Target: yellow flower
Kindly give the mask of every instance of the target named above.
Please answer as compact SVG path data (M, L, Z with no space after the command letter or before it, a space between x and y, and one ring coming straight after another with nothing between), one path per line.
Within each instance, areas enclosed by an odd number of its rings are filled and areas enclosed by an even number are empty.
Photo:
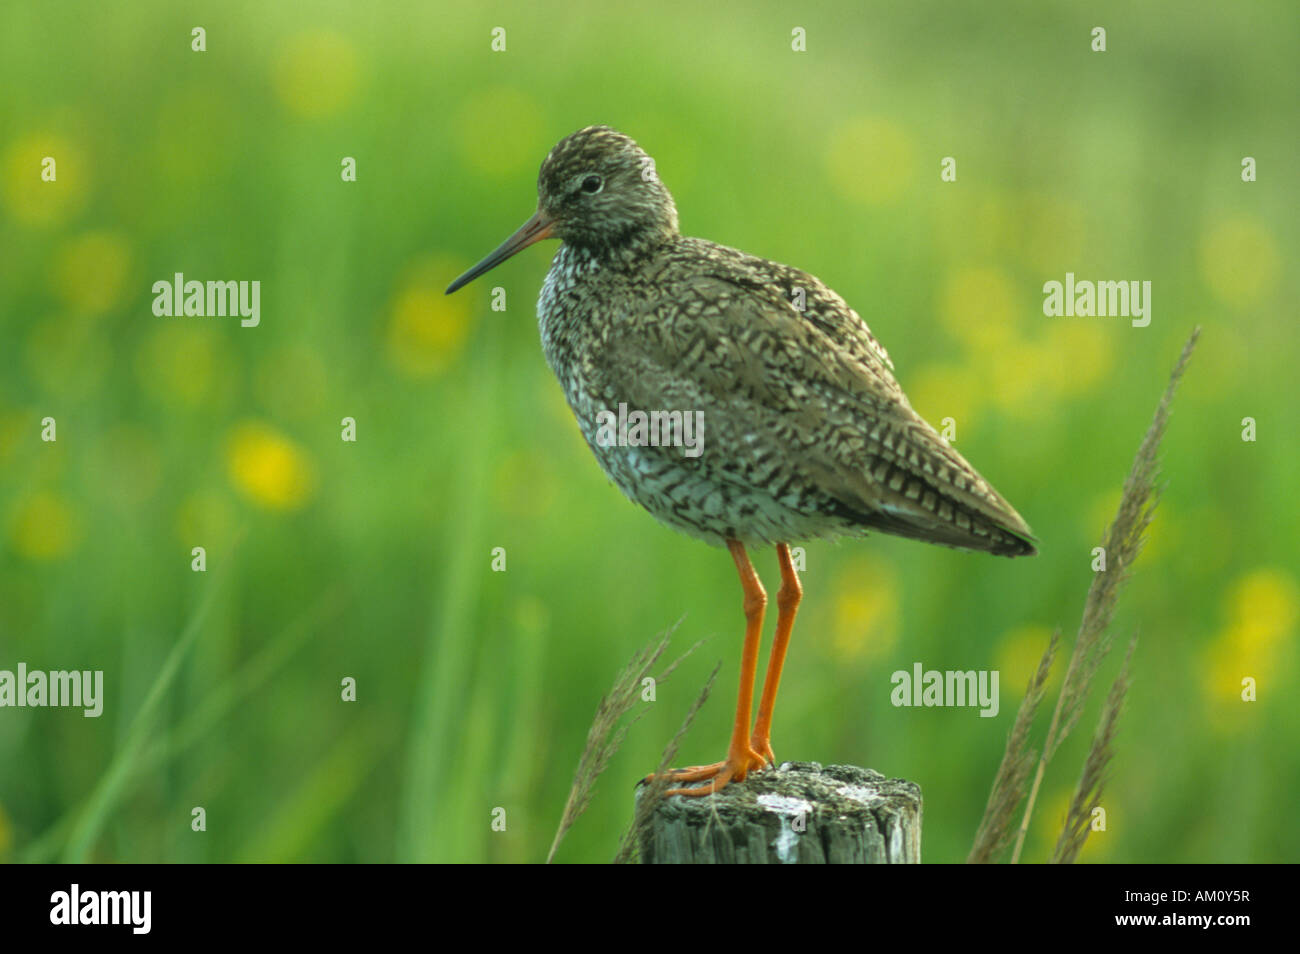
M1107 381L1114 362L1114 338L1104 324L1052 320L1044 342L1043 355L1045 376L1052 380L1058 390L1067 395L1084 394Z
M442 371L458 356L468 334L470 319L469 302L475 297L471 294L445 296L444 289L456 272L455 268L439 258L431 257L415 263L401 281L394 300L388 327L388 353L391 361L402 371L414 377L424 377Z
M1274 287L1279 271L1279 256L1273 236L1260 223L1245 217L1237 217L1217 223L1202 237L1200 252L1201 267L1205 280L1216 297L1230 306L1245 308L1254 304Z
M869 555L855 557L837 575L833 590L835 598L833 647L836 653L845 657L868 660L886 657L897 643L899 633L898 580L892 565Z
M1252 678L1261 692L1267 679L1277 680L1283 668L1284 654L1289 648L1300 609L1300 590L1292 577L1280 568L1264 567L1249 572L1239 579L1226 598L1227 624L1206 650L1203 664L1204 690L1209 698L1224 705L1224 711L1241 713L1240 707L1250 705L1242 701L1243 678ZM1240 719L1215 718L1214 724L1221 729L1236 729L1243 723Z
M274 68L274 82L279 97L290 110L302 116L313 118L327 116L346 108L353 100L358 83L358 58L352 43L343 35L331 30L313 30L293 36L282 46Z
M1180 522L1178 511L1168 499L1159 504L1151 523L1144 534L1144 544L1138 558L1138 563L1149 563L1159 559L1178 539ZM1091 508L1091 514L1084 538L1089 546L1088 567L1092 566L1091 548L1104 545L1105 535L1114 519L1123 497L1122 487L1114 487L1096 496Z
M944 418L952 417L956 425L955 444L960 442L965 429L971 427L983 409L981 399L986 389L981 386L980 377L967 362L955 364L928 364L905 382L913 407L940 432L944 431Z
M14 141L3 154L3 197L9 213L15 221L27 226L52 226L64 222L83 206L89 193L87 164L83 160L82 148L70 141L51 133L37 133ZM42 177L46 157L54 160L55 181L47 181Z
M80 537L79 522L72 508L59 497L48 491L40 491L19 504L10 522L10 538L16 552L27 559L38 562L58 560L72 551Z
M235 427L227 443L227 462L230 478L238 490L254 503L271 510L292 510L302 507L311 496L315 487L314 468L305 450L268 425L260 422L248 422Z
M1284 570L1267 567L1255 570L1242 577L1230 595L1230 607L1233 618L1246 626L1242 634L1244 641L1240 646L1243 650L1270 649L1276 647L1295 626L1300 599L1295 581Z
M108 231L91 231L83 234L69 241L56 252L51 276L55 292L71 306L89 314L98 314L108 310L118 301L131 271L132 255L123 235Z
M1018 306L1015 288L1002 270L988 267L962 267L954 270L946 276L939 304L939 316L943 325L952 335L979 355L993 355L1009 347L1013 341L1017 316L1021 310Z
M995 405L1008 414L1024 420L1046 417L1060 395L1061 383L1059 378L1048 373L1048 353L1041 345L1014 340L1006 347L990 357L990 367L986 370L988 389Z
M1036 624L1028 624L1009 631L1002 640L997 651L997 669L1000 674L1000 685L1004 692L1013 693L1010 698L1021 699L1032 675L1036 671L1042 656L1050 641L1051 631L1048 627ZM1060 648L1047 684L1050 695L1051 687L1060 683L1062 668Z
M1026 850L1022 855L1022 861L1045 862L1050 859L1066 821L1074 793L1073 788L1066 788L1058 791L1050 797L1043 796L1039 798L1030 827L1035 830L1043 853L1041 857L1031 856L1026 841ZM1078 857L1079 861L1100 861L1109 853L1112 823L1105 791L1100 808L1106 810L1105 821L1107 827L1105 831L1089 831ZM1089 828L1094 820L1090 817Z

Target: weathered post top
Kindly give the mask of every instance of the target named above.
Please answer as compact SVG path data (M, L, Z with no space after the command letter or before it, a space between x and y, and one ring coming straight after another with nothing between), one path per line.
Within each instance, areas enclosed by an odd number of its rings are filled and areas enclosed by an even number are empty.
M903 779L887 779L878 772L853 766L834 765L824 767L814 762L786 762L704 798L671 797L657 805L638 843L643 864L697 863L786 864L795 863L919 863L920 857L922 798L919 786ZM644 784L637 787L637 803L648 789Z

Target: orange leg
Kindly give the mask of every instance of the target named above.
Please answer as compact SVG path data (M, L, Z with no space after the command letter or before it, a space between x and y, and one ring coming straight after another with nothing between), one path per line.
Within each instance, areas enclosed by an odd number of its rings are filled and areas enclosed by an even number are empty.
M746 618L746 629L742 658L737 708L729 750L725 761L711 765L672 771L671 778L675 781L687 782L711 779L713 784L690 789L679 788L668 791L666 795L704 796L721 789L732 781L743 781L749 772L761 769L766 764L762 754L751 747L749 739L749 726L753 703L754 683L756 679L760 638L767 596L742 544L733 540L727 543L739 574L744 593L744 610Z
M778 620L757 716L750 742L751 746L771 764L776 760L769 741L773 711L794 620L802 595L802 587L792 563L788 544L782 543L777 545L777 553L781 571L782 583L777 596Z

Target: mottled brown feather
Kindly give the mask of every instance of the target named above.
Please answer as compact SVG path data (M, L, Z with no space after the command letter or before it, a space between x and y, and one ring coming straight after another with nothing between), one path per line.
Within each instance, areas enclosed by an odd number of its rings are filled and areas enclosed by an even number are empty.
M895 378L891 359L859 315L835 292L807 272L679 233L676 207L650 159L632 139L607 127L595 125L569 136L554 147L539 170L539 218L561 242L537 305L543 348L596 458L620 490L663 522L709 542L786 542L876 530L945 545L1016 556L1035 552L1026 521L911 406ZM633 410L701 411L705 420L704 453L692 458L674 446L606 446L599 438L598 415L622 404Z

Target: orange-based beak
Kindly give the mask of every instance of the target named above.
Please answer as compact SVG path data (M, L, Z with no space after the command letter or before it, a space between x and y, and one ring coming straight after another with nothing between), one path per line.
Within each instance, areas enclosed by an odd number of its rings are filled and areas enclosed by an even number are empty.
M451 294L474 279L490 270L523 249L543 239L551 237L553 222L545 218L540 211L535 214L494 251L455 280L446 290L446 294Z

